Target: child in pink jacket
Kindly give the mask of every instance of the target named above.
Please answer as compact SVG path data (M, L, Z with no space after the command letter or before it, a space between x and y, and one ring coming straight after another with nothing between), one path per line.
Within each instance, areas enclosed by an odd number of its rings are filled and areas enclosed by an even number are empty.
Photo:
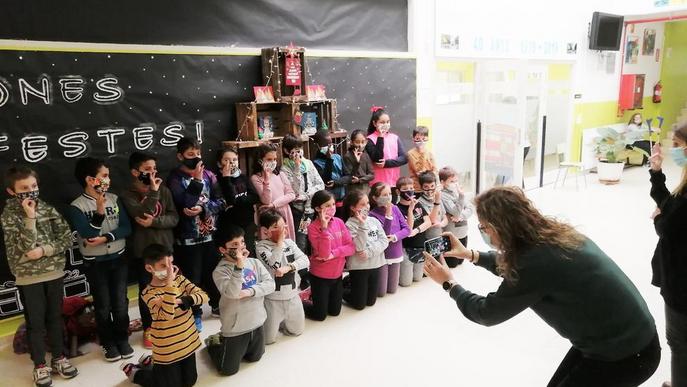
M278 163L277 150L277 146L271 143L261 145L258 149L256 157L256 163L254 166L254 173L251 177L251 181L260 199L261 203L255 215L255 223L258 224L258 218L261 213L269 209L274 209L283 217L286 224L289 237L292 240L296 240L293 216L289 205L296 197L291 185L284 173L280 173L280 167ZM259 235L259 239L265 239L265 236Z
M322 190L315 193L312 199L311 204L317 215L315 220L308 226L308 236L312 250L310 258L310 279L312 295L312 306L305 308L305 313L308 318L319 321L325 320L327 315L336 316L340 314L343 293L342 274L346 261L346 257L355 254L355 245L345 224L342 220L334 216L336 209L334 196L326 190Z

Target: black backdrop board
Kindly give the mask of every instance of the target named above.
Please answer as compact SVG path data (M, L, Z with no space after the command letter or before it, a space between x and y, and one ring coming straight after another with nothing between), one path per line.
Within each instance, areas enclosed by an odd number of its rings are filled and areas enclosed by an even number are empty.
M198 1L176 0L148 0L94 1L86 2L79 0L4 0L0 14L0 39L114 43L196 45L251 47L267 47L276 44L286 45L291 41L299 45L311 48L390 51L407 51L407 29L408 11L407 0L252 0L248 1L230 0L208 0ZM276 37L284 40L275 42Z
M81 190L72 174L75 160L86 155L105 158L110 166L114 193L123 190L129 179L127 159L134 150L143 149L158 156L158 168L164 178L176 164L174 146L179 137L186 135L201 139L203 151L209 165L214 165L214 153L220 146L221 141L235 138L237 132L234 103L253 100L252 87L261 83L259 56L229 56L203 55L0 51L0 165L3 170L18 163L29 165L37 170L40 176L41 198L53 204L62 211ZM410 144L410 128L415 127L415 60L382 58L308 58L308 67L314 84L325 84L328 97L338 99L339 125L347 130L367 127L371 105L389 106L393 128ZM0 319L20 312L12 278L6 263L4 242L0 242ZM87 294L88 285L79 269L81 263L78 251L68 251L66 295Z

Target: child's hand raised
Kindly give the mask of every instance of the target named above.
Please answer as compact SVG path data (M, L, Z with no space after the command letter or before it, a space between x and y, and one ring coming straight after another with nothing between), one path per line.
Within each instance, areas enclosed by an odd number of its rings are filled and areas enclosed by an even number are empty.
M157 171L153 171L155 172L151 172L151 181L150 186L153 191L158 191L163 180L161 178L157 177Z
M193 178L198 179L196 180L201 180L203 179L204 165L202 161L199 161L194 169L193 168L192 174Z
M106 198L104 190L103 192L98 193L95 197L97 209L96 210L99 214L103 215L105 214L105 210Z
M28 198L27 198L23 200L22 200L21 204L24 211L27 217L30 218L35 219L36 217L36 201L32 199Z
M179 269L178 267L172 264L172 257L165 257L167 272L166 282L168 286L172 285L178 273Z

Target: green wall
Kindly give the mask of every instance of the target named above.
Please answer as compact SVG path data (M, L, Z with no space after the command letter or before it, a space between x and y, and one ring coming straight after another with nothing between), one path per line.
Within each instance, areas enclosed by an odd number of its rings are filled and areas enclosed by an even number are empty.
M687 107L687 21L673 22L666 23L665 32L665 40L663 54L663 60L661 72L661 82L663 86L663 98L660 109L663 116L665 117L664 128L670 129L680 114L680 109ZM670 48L670 57L667 55Z

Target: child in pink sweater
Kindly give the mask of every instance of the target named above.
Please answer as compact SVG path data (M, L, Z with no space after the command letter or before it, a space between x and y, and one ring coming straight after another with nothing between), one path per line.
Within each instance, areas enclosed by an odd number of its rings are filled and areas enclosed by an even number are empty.
M274 209L283 217L287 227L290 240L296 240L293 216L289 205L296 197L288 178L281 172L278 164L277 151L277 146L271 143L263 144L258 148L254 173L251 177L251 182L262 203L256 213L256 217L255 222L258 223L257 219L260 213L268 209ZM264 239L264 235L260 235L258 239Z
M316 219L308 226L308 237L311 244L312 252L310 258L310 279L312 295L312 306L307 307L305 311L307 317L314 320L321 321L325 320L327 315L336 316L340 314L343 293L342 274L346 261L346 257L355 254L355 245L345 224L342 220L334 216L336 209L334 196L326 190L322 190L315 193L311 202L312 207L316 212Z

